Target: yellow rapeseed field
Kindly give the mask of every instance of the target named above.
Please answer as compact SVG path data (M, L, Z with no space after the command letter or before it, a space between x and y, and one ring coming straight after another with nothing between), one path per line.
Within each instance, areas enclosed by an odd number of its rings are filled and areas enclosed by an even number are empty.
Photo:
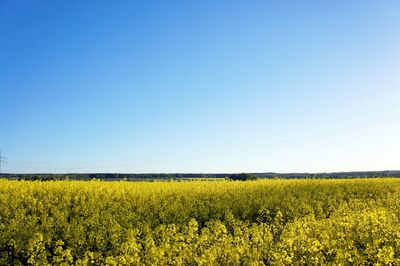
M242 182L223 181L161 182L50 181L46 182L12 181L0 180L0 265L272 265L400 265L400 179L371 179L329 180L265 180Z

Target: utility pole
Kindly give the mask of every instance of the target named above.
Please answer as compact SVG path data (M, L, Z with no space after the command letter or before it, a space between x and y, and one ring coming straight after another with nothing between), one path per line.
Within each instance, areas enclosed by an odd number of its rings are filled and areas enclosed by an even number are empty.
M2 164L7 162L6 159L7 158L1 155L1 149L0 151L0 175L1 173L1 166Z

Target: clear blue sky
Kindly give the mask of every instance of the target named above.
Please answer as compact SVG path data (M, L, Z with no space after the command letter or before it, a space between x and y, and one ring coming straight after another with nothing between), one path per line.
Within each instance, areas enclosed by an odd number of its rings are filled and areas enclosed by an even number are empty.
M9 162L3 165L3 172L260 172L270 171L287 172L299 171L304 172L400 169L400 1L205 1L20 1L2 0L0 4L0 148Z

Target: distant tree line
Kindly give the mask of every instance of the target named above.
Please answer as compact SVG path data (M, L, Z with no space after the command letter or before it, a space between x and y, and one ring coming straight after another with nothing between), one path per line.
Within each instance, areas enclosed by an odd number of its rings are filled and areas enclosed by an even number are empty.
M256 180L259 178L255 175L244 173L240 173L242 174L233 174L228 177L229 180L236 181L247 181Z
M0 177L15 180L39 180L43 181L60 180L92 180L94 179L112 181L126 180L133 181L172 180L187 179L210 178L218 178L232 180L240 180L242 181L260 179L273 179L277 178L282 179L331 179L360 178L383 177L400 177L400 171L366 171L364 172L345 172L323 173L275 173L271 172L265 173L239 173L241 174L223 173L216 174L210 173L155 173L137 174L115 173L79 173L57 174L40 173L32 174L1 174Z

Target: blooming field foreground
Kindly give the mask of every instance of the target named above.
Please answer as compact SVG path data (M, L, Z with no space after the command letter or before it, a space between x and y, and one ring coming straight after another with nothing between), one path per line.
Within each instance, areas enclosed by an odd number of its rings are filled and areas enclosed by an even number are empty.
M44 182L0 181L0 264L27 265L105 265L262 265L267 264L288 265L339 264L343 265L400 264L400 179L354 179L350 180L269 180L242 182L136 182L66 181Z

